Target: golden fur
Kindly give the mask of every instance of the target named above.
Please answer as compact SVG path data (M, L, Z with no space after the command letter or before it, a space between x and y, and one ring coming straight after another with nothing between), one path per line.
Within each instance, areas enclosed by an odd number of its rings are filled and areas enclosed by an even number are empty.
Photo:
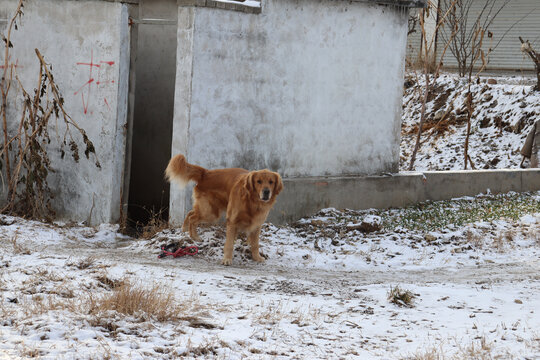
M260 229L283 187L283 183L279 174L268 170L250 171L239 168L233 168L210 170L188 163L183 155L179 154L173 157L170 161L165 172L168 181L177 183L183 188L190 181L194 181L196 185L193 192L193 209L187 214L183 226L183 231L189 231L190 237L198 241L197 226L201 223L211 223L217 221L226 210L227 231L222 264L231 266L234 243L239 231L247 234L253 260L260 262L264 261L259 252L259 241Z

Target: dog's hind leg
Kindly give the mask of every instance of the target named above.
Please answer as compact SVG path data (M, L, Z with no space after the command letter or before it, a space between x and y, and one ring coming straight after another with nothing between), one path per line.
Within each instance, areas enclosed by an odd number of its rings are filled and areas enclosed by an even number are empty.
M189 230L190 217L194 214L194 211L192 210L190 211L189 211L185 218L184 223L183 221L182 231L186 232L190 231Z
M185 231L189 231L190 237L195 240L201 240L197 232L197 226L201 223L215 223L219 218L221 214L218 206L205 199L199 199L194 206L193 210L189 212L184 222L183 229Z
M194 209L188 212L188 213L185 219L182 227L182 231L187 232L189 232L190 237L194 240L200 240L200 238L197 233L197 226L200 221L200 218L198 210L195 206Z

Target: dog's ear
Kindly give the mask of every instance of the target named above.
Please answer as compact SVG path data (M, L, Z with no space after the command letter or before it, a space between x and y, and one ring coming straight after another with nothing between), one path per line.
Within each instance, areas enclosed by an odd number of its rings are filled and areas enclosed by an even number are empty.
M283 183L281 177L278 173L274 173L275 179L274 194L277 195L282 191L283 187Z
M249 172L245 180L244 188L249 192L253 192L255 188L254 187L253 180L254 182L254 172Z

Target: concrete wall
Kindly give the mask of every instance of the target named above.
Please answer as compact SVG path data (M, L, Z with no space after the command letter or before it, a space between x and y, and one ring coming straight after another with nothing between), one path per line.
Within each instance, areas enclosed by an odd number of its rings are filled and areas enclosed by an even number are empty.
M494 194L512 191L518 192L535 191L540 190L540 169L528 169L526 170L481 170L415 173L417 172L404 173L388 176L349 177L329 178L291 179L284 180L284 189L270 214L268 221L278 224L295 221L302 217L313 215L321 209L331 207L339 209L360 209L402 207L429 200L445 200L465 196L472 196L489 191Z
M48 63L52 64L54 79L65 99L65 108L74 121L87 131L88 136L94 144L101 169L96 168L93 158L89 161L84 158L84 148L79 136L75 137L81 150L81 160L77 165L68 154L63 161L59 157L57 131L51 126L50 132L53 142L50 146L51 165L55 172L49 175L49 184L55 195L53 205L60 218L79 221L86 220L93 224L119 221L125 162L126 130L130 115L128 103L130 76L130 56L131 36L128 22L129 16L136 6L122 1L106 1L26 0L24 7L24 15L19 23L18 30L12 33L11 61L17 63L17 72L26 91L33 92L38 79L38 63L34 50L38 48ZM0 18L9 19L18 2L13 0L0 0ZM18 104L12 101L9 121L13 124L19 121ZM15 85L11 93L16 94L19 90ZM0 57L3 64L3 51ZM58 133L63 134L61 127Z
M360 2L321 0L298 1L290 0L263 0L261 14L255 14L204 7L179 6L175 110L172 153L185 153L190 162L209 168L242 167L249 169L267 168L280 172L285 178L328 175L373 174L398 171L401 102L408 12L403 8ZM171 219L174 223L182 220L185 208L190 206L190 198L174 188L171 193Z

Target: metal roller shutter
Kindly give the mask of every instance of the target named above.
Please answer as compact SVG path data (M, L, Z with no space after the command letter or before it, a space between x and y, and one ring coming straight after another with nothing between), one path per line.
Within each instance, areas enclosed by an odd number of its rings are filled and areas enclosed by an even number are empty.
M530 40L535 50L540 48L540 0L511 0L499 13L489 28L493 35L493 39L484 38L484 50L487 54L489 47L496 47L489 56L487 70L534 70L533 62L520 51L521 44L518 36ZM472 25L485 5L487 0L473 0L469 15L468 24ZM457 63L454 57L448 49L444 59L444 64L446 68L457 68ZM445 46L439 35L437 47L438 56ZM502 0L497 0L494 9L498 9L505 2ZM480 59L477 66L481 66ZM448 31L446 28L440 31Z
M422 35L419 22L417 22L415 27L415 31L408 35L407 42L406 57L408 65L413 65L417 63L420 52L421 47ZM409 9L409 17L416 16L423 10L419 9Z

